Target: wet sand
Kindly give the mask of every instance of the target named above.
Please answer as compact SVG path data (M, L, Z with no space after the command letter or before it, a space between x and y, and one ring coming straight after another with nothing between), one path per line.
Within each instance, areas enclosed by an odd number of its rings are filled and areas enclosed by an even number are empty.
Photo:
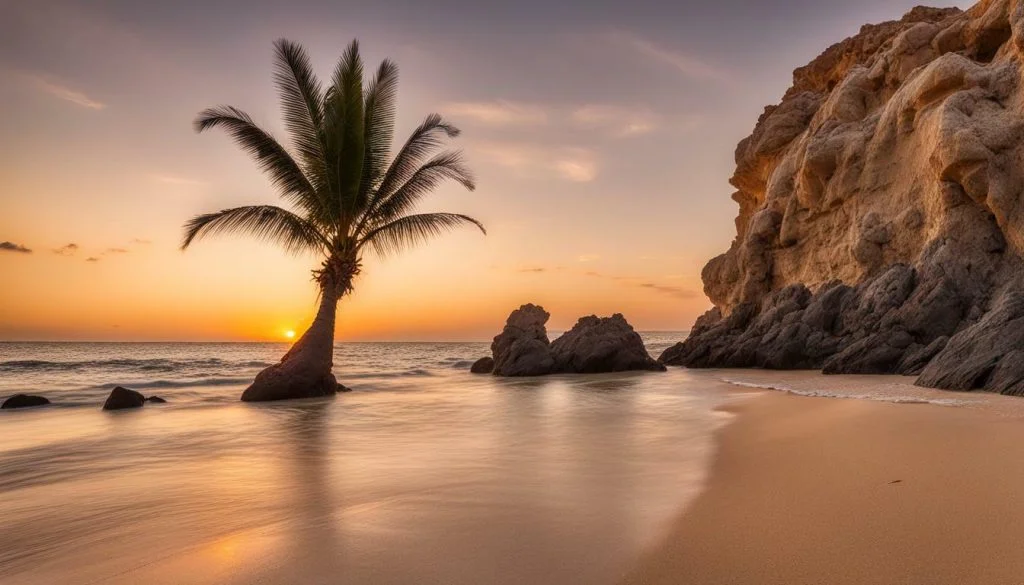
M707 488L681 516L663 542L649 551L623 581L623 585L700 584L1004 584L1024 584L1024 504L1024 419L1016 400L997 397L976 408L805 397L769 392L729 407L738 418L719 434L719 448Z

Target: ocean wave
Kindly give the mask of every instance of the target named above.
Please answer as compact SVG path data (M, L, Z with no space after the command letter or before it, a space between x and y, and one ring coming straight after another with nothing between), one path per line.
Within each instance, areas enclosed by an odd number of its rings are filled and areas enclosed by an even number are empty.
M175 380L158 380L139 382L129 382L115 385L120 385L130 389L145 388L181 388L215 386L228 386L245 384L252 381L252 377L224 377L220 378L206 378ZM104 389L111 388L116 384L102 384L90 387L90 389Z
M269 362L250 360L232 361L215 358L188 360L178 360L162 358L154 359L117 359L74 361L61 362L55 361L31 360L17 360L0 362L0 372L63 371L93 369L133 370L144 371L173 371L190 368L217 367L237 367L246 368L265 367L273 365Z
M341 372L337 377L347 379L363 379L386 378L423 377L430 377L435 375L430 370L419 368L412 368L407 370L393 371L347 373Z
M950 407L961 407L970 404L970 402L956 399L932 398L894 394L853 393L836 390L810 389L801 389L779 384L746 382L722 378L722 382L735 386L784 392L795 395L811 397L857 399L900 404L931 404Z

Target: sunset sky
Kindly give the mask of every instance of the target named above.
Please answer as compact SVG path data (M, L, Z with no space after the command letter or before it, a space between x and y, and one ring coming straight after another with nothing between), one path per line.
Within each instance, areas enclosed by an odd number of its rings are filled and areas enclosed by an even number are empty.
M183 222L198 213L252 203L277 203L276 194L254 165L223 133L194 134L190 122L201 108L222 103L238 106L283 139L271 74L272 41L281 36L304 43L325 78L346 44L357 36L369 65L389 56L401 67L397 140L403 140L427 113L438 111L463 128L458 140L479 180L474 194L448 186L429 199L423 210L468 213L486 223L489 236L465 229L398 258L368 260L354 296L340 304L338 336L342 340L484 340L496 334L510 310L528 301L544 305L552 314L551 329L566 329L582 314L623 312L638 330L681 330L711 305L701 292L700 271L705 261L727 249L734 233L735 204L729 199L735 144L749 133L765 105L777 102L790 83L792 70L866 23L896 18L921 0L631 1L594 0L490 2L459 0L296 1L184 0L176 2L0 0L0 243L0 340L283 340L285 332L306 326L316 305L309 271L317 263L244 238L204 239L186 253L178 250ZM935 1L933 6L969 6L967 2Z

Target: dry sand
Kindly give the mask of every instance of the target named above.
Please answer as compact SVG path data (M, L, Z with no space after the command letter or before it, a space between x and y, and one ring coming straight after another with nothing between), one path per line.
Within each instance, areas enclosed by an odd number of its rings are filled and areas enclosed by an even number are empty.
M706 490L680 517L668 537L638 563L622 584L733 584L1024 584L1024 418L990 408L964 408L805 397L768 392L731 408L739 417L720 434L719 452Z

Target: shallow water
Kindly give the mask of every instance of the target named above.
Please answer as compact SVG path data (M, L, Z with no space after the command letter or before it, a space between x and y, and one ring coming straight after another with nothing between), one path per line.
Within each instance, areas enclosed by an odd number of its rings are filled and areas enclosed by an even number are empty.
M42 392L55 406L0 414L0 583L612 583L701 487L712 446L712 433L726 418L714 408L731 397L717 377L675 369L665 374L639 373L510 380L468 374L470 361L487 353L487 344L401 344L339 344L335 363L339 379L355 391L335 398L269 405L240 404L236 398L257 370L278 358L285 347L274 344L0 344L0 398L17 391ZM98 409L112 384L123 384L170 400L138 411L107 413ZM654 355L679 336L646 336Z

